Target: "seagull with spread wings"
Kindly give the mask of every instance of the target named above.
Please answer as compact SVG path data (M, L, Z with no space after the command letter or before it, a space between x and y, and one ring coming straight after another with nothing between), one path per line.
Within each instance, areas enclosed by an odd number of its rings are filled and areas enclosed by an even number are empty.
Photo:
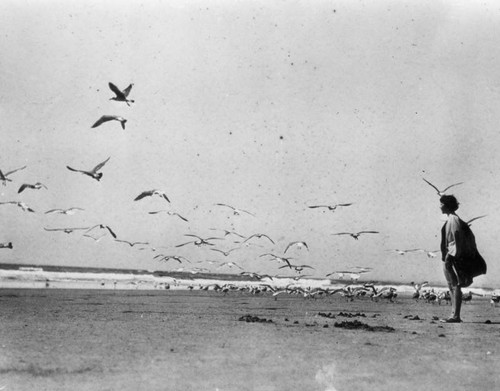
M260 239L261 238L265 238L269 240L272 244L276 244L275 243L268 235L260 233L256 233L246 238L243 242L246 242L255 237Z
M271 253L267 253L259 255L259 257L269 256L273 258L269 259L272 261L275 260L279 262L280 263L284 263L287 265L285 266L290 266L290 260L294 258L290 257L281 257Z
M110 89L114 92L116 96L109 99L111 100L120 101L120 102L124 102L129 106L130 106L129 102L133 103L136 101L127 99L130 92L133 86L133 82L126 88L122 91L117 86L110 82L109 81L108 85Z
M279 267L279 269L286 268L294 269L296 272L300 272L304 270L305 268L314 269L314 267L307 265L299 265L287 264L289 265L284 265Z
M0 243L0 249L3 248L13 249L13 245L12 242L8 242L6 243Z
M90 227L86 227L68 228L70 227L62 228L48 228L44 227L44 230L49 231L58 231L63 232L69 234L75 231L80 230L88 230L89 228Z
M96 228L102 229L106 229L111 235L115 240L117 237L116 235L110 227L106 225L100 224L98 224L91 227L84 233L87 233L95 229Z
M98 171L110 160L110 156L104 161L102 162L97 165L91 170L90 171L75 169L68 166L66 166L70 171L79 172L92 178L97 180L99 182L103 175L103 173Z
M25 169L28 166L24 166L4 173L1 169L0 172L0 181L2 181L2 185L6 185L6 182L11 182L12 180L6 177L18 171Z
M15 205L19 207L24 211L27 212L32 212L32 213L36 212L25 203L23 202L11 201L7 201L9 202L0 202L0 206L2 204L11 204Z
M229 255L231 252L239 249L239 247L235 248L233 248L226 251L221 250L216 248L210 248L210 250L218 252L222 254L226 257L229 256Z
M327 208L328 210L333 212L334 211L339 207L346 207L352 205L352 203L338 203L340 204L326 205L312 205L307 207L310 208Z
M184 260L189 263L191 263L192 262L188 259L182 256L176 255L169 255L159 254L152 258L154 259L158 259L159 262L164 261L166 262L172 259L180 263L184 263L181 261Z
M423 180L433 188L434 188L439 196L441 196L445 195L447 190L454 186L461 185L459 184L463 184L463 182L456 183L449 186L442 190L440 190L434 185L428 181L424 178L422 178Z
M334 235L349 235L355 239L356 240L358 240L360 235L362 234L369 233L377 234L380 232L376 231L360 231L355 233L347 232L343 232L331 234Z
M115 239L115 241L128 244L131 247L135 247L133 246L141 244L143 245L147 245L150 243L146 242L132 242L125 240L119 239Z
M248 211L241 209L236 208L230 205L225 204L221 203L217 203L214 205L227 207L233 210L233 214L236 215L240 215L241 213L245 213L251 215L251 216L255 216L254 214Z
M38 182L34 184L28 184L26 183L22 184L18 190L18 194L19 193L23 192L26 188L33 189L39 189L43 188L48 189L43 183Z
M166 192L161 190L155 189L152 190L144 191L137 196L134 200L135 201L137 201L149 196L153 196L156 195L163 198L168 202L170 203L170 201L166 194Z
M285 254L289 248L293 246L297 246L297 248L302 249L300 248L305 247L308 251L309 249L307 243L303 241L296 241L289 243L285 249L284 252Z
M102 115L91 127L91 128L95 128L106 122L111 121L116 121L120 122L122 129L125 129L125 125L127 121L124 117L115 115Z
M188 222L188 220L184 217L179 214L179 213L166 210L159 210L157 211L152 211L147 213L152 214L156 214L160 213L165 212L169 215L172 216L176 216L182 220Z
M50 214L54 213L59 214L73 215L77 210L82 211L84 211L84 209L76 207L70 207L72 208L64 209L52 209L45 212L45 214Z
M191 234L185 234L184 236L194 237L198 239L198 240L191 241L181 244L174 246L176 247L180 247L191 243L197 246L207 245L212 246L216 244L214 244L209 242L209 240L219 240L223 238L212 237L206 238L202 238L197 235Z

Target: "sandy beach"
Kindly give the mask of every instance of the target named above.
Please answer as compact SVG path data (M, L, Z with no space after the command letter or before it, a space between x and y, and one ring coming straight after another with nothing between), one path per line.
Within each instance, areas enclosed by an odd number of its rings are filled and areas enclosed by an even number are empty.
M500 309L492 306L486 298L476 298L463 307L463 324L441 324L435 318L448 316L450 306L427 303L399 295L394 303L360 298L353 301L337 296L315 299L305 299L299 296L279 295L276 300L271 296L232 292L226 295L211 291L127 291L2 289L0 293L1 312L0 347L0 389L5 390L262 390L430 390L493 390L500 386L500 345ZM353 326L354 330L337 326Z

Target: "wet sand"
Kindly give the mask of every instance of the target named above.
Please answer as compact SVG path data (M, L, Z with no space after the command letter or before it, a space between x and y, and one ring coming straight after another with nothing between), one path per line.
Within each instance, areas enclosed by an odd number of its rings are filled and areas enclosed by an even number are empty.
M471 303L463 305L463 324L443 324L432 319L449 315L450 306L416 302L409 297L398 297L395 303L360 298L349 302L339 296L315 299L281 295L275 300L270 295L255 296L234 291L226 295L211 291L128 291L1 289L0 294L0 390L11 390L315 390L341 391L346 390L500 390L500 307L491 307L489 299L474 297ZM343 322L356 326L357 320L358 330L335 327ZM382 328L368 329L360 324Z

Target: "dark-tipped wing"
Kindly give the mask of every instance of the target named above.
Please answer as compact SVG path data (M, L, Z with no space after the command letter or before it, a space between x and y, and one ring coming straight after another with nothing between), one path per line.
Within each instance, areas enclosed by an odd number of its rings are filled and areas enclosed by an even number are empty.
M23 184L23 186L22 184L18 190L18 193L20 193L26 189L28 187L32 187L28 184Z
M153 191L145 191L143 192L137 196L134 200L135 201L142 199L147 196L151 196L153 193Z
M99 171L110 159L110 158L109 156L106 160L100 163L94 167L92 171L95 172Z
M8 172L4 173L4 177L8 177L7 176L21 170L25 169L28 166L25 166L18 168Z
M119 89L117 86L110 82L109 81L108 85L110 89L114 92L117 98L121 99L125 99L127 94L126 94L120 90Z
M105 227L113 237L114 238L115 238L116 240L117 236L109 226L105 226Z
M91 128L94 128L100 126L102 123L115 119L115 117L108 115L103 115L93 124Z
M73 167L67 166L66 165L67 169L71 170L69 171L80 172L84 172L84 171L72 168Z

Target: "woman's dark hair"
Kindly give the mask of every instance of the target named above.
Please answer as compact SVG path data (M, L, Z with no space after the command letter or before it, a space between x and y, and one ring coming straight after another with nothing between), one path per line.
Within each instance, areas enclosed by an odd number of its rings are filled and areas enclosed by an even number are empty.
M454 212L459 208L459 204L455 196L451 195L444 195L440 197L440 202L453 212Z

